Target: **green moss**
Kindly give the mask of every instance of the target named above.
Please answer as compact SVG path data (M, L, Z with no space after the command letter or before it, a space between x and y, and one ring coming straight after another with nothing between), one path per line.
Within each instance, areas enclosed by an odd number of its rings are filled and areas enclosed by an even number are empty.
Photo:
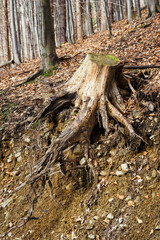
M51 76L54 72L55 75L57 71L57 67L59 66L55 65L49 69L42 74L42 76L47 77Z
M110 55L102 54L89 54L90 60L95 63L99 65L105 66L106 65L111 66L115 66L119 64L120 62L120 60L114 56Z

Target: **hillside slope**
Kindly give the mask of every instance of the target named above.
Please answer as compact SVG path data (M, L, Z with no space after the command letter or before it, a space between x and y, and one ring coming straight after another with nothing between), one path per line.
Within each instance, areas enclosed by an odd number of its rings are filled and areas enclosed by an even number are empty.
M158 14L152 18L134 21L130 25L126 25L126 20L121 21L113 24L113 35L110 39L107 32L98 33L73 45L65 44L57 49L58 58L69 58L62 60L52 73L46 73L35 81L15 87L29 75L38 69L40 65L40 58L24 63L10 70L8 69L1 70L0 81L0 159L0 234L3 239L45 239L49 240L70 239L123 240L127 239L153 240L160 239L160 133L160 73L159 69L130 70L124 69L124 74L131 79L136 92L135 96L131 91L124 97L126 107L125 115L132 124L135 130L144 140L140 144L136 143L132 144L123 127L114 120L110 119L110 132L108 138L104 137L104 132L101 126L96 126L90 144L90 156L94 165L98 171L99 183L96 189L91 188L94 181L83 161L83 157L79 147L67 153L72 159L72 155L79 155L81 159L80 164L67 163L67 174L63 175L57 165L57 172L52 178L54 201L50 196L50 189L48 185L36 203L34 215L37 219L30 220L27 224L18 228L14 226L22 225L29 213L31 200L27 195L28 191L27 186L17 192L11 193L18 185L24 181L30 166L44 154L53 136L58 134L64 126L63 116L58 116L58 123L55 127L50 118L43 122L36 122L32 127L28 128L29 124L44 105L44 100L53 95L52 87L68 80L79 67L87 53L91 52L98 53L104 53L116 56L126 65L160 65L160 46L159 42L160 30L160 15ZM35 191L39 190L38 183ZM30 195L34 197L34 192Z

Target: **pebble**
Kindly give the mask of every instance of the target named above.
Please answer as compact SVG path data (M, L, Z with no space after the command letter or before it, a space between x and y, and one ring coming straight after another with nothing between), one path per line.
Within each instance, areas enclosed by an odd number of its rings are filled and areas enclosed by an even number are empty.
M149 181L151 180L151 177L147 176L146 175L146 180Z
M133 114L133 117L139 117L140 116L140 112L138 110L134 110L132 114Z
M93 224L89 224L86 226L86 230L91 230L95 227L94 226Z
M95 239L97 237L93 234L89 234L88 237L90 239Z
M123 163L125 164L121 164L121 169L124 171L128 171L129 169L129 164L127 163Z
M123 176L123 172L122 171L118 171L117 169L116 174L118 176Z
M7 160L7 163L11 163L12 161L12 153Z
M84 165L86 163L86 159L84 157L80 160L79 164L80 162L80 165Z
M148 108L150 111L154 111L154 105L150 102L149 101Z
M160 230L160 225L157 225L155 229L158 230Z
M157 175L157 171L154 169L152 172L152 176L154 179Z
M100 175L102 176L106 176L108 173L109 172L105 170L101 170L103 171L100 171Z
M15 154L15 158L17 158L21 156L21 152L19 152Z
M27 137L23 136L25 137L23 138L26 143L29 143L30 142L30 138L26 136Z
M130 195L126 197L125 201L128 201L132 199L132 197Z
M114 217L112 213L109 213L107 216L107 218L111 220L115 218Z
M73 154L78 155L82 154L81 148L80 144L76 144L78 145L74 148L73 153Z
M108 201L111 203L114 199L115 198L110 198Z
M101 145L98 145L99 146L95 149L100 150L101 150Z

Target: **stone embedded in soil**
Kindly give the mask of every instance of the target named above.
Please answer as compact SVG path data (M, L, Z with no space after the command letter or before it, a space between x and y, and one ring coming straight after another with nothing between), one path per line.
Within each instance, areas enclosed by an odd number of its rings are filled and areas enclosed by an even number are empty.
M93 234L89 234L88 237L90 239L96 239L96 236Z
M154 179L157 175L157 171L154 169L152 172L152 176Z
M12 161L12 153L7 160L7 163L11 163Z
M27 136L23 136L24 141L27 143L31 142L30 141L30 138Z
M108 201L111 203L114 199L115 198L110 198Z
M94 224L92 223L93 224L89 224L86 226L86 230L92 230L94 228Z
M148 107L149 111L154 111L154 105L150 102L149 101Z
M160 225L157 225L155 229L158 230L160 230Z
M114 217L112 213L110 213L107 215L107 219L111 219L110 220L114 219Z
M86 164L86 159L84 157L80 160L79 164L80 162L80 165L82 165Z
M76 144L78 145L74 148L73 153L73 154L77 155L81 155L82 153L81 147L80 144Z
M109 172L105 170L101 170L103 171L100 171L100 175L102 176L106 176L108 173Z
M121 169L124 171L128 171L129 169L129 164L127 163L123 163L125 164L121 164Z
M118 176L123 176L125 174L121 171L118 171L117 169L116 174Z

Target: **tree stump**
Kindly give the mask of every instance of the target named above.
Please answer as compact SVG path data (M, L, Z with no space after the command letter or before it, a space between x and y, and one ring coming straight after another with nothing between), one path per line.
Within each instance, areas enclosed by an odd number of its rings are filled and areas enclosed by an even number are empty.
M27 182L32 184L40 178L46 175L51 175L54 168L54 164L59 161L64 161L63 156L63 151L67 148L78 143L82 145L84 155L88 162L89 167L92 169L93 173L95 173L93 165L88 159L89 140L93 129L97 121L96 114L98 110L100 114L103 128L105 129L106 137L109 130L108 123L108 116L111 116L124 125L128 131L130 136L133 137L136 135L131 125L123 115L124 107L123 101L117 86L122 80L122 72L123 64L116 58L110 55L98 54L88 54L82 64L69 81L62 85L54 89L56 93L53 97L49 99L48 103L35 119L37 119L45 117L50 114L56 114L65 108L73 107L70 116L70 123L61 133L56 139L53 139L45 155L37 162L33 168L32 174L28 176Z

